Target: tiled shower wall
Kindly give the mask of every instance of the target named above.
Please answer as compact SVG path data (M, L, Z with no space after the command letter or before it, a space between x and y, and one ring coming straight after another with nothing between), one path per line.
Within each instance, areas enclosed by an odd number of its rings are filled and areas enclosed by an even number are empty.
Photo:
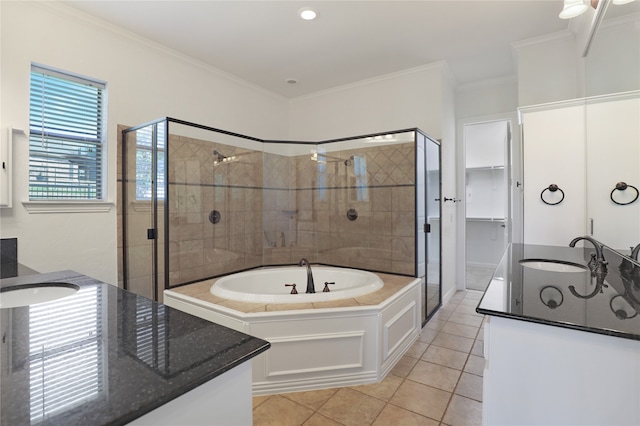
M291 157L174 135L170 135L168 177L169 212L170 286L263 265L295 264L303 257L313 262L410 275L415 273L415 149L413 143L389 145L328 153L339 160L330 160L323 165L310 159L310 155ZM150 272L149 248L133 248L133 252L142 252L133 259L142 265L129 265L129 271L139 276ZM214 150L236 160L218 163ZM127 208L129 228L136 223L135 213ZM353 222L346 217L348 209L355 209L359 216ZM219 213L219 223L211 223L214 209ZM132 247L128 247L130 264L132 262ZM119 228L119 242L122 247L122 233ZM353 157L347 166L343 160ZM119 206L119 216L124 210Z

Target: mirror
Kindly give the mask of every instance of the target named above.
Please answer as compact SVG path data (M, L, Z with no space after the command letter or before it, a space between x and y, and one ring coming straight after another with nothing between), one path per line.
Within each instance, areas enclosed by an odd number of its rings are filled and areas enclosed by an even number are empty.
M629 247L640 243L640 199L633 200L637 195L635 188L640 188L640 93L636 92L640 89L640 1L623 4L614 4L608 1L605 15L594 36L585 63L584 93L588 100L585 109L587 207L587 227L593 237L625 254L629 254Z

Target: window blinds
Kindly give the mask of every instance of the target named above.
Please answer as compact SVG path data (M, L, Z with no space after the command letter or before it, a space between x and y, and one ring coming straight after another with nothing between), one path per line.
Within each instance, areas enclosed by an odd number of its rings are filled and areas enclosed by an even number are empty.
M29 199L34 200L102 200L102 177L104 96L105 84L32 65L31 74L30 99L30 126Z

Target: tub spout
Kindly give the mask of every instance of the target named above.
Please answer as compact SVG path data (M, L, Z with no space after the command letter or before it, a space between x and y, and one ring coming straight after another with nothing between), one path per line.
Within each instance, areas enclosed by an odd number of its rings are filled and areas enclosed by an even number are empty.
M302 258L299 262L298 266L306 266L307 278L307 286L306 293L315 293L315 289L313 277L311 267L308 260L306 258Z
M640 250L640 244L639 244L633 248L631 248L631 258L636 261L640 260L638 258L638 257Z

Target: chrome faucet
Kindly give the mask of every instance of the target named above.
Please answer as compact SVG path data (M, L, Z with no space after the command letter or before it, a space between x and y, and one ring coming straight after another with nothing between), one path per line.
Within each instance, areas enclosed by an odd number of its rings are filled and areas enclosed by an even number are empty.
M597 261L593 262L593 255L591 260L588 265L591 271L594 274L602 275L604 279L604 277L607 273L607 262L604 258L603 251L603 245L594 239L588 236L581 236L573 239L569 244L570 247L575 247L576 243L581 240L585 240L591 242L595 249L596 253L595 254L596 260Z
M307 278L307 286L306 293L315 293L315 289L313 277L311 267L308 260L306 258L302 258L299 262L298 266L306 266Z

